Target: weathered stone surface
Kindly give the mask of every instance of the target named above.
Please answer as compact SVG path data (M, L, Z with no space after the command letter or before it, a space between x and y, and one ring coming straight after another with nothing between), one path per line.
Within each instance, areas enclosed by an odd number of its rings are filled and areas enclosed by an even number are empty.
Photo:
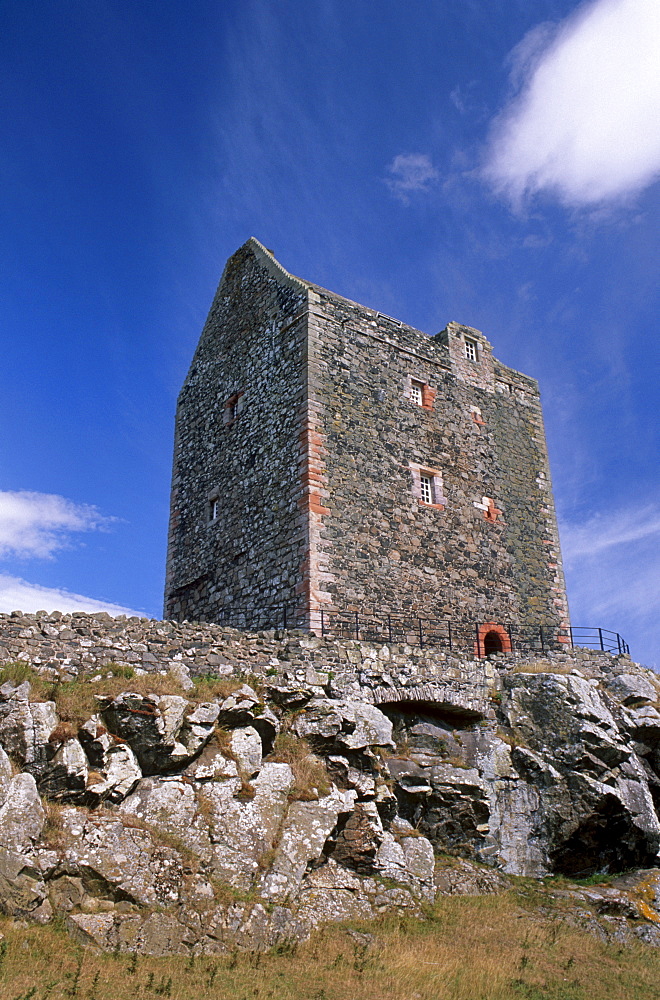
M4 801L0 808L0 847L18 853L31 851L42 832L45 820L45 814L33 775L21 772L11 779L8 785Z
M101 714L104 723L112 734L128 742L135 754L143 773L149 775L183 768L197 754L211 737L217 713L217 705L199 705L188 718L186 714L191 704L179 696L147 696L126 692L115 698L100 698Z
M599 694L595 682L573 675L543 674L514 674L504 679L505 700L502 708L515 734L520 734L529 748L550 764L555 775L519 755L516 759L522 775L539 790L542 836L550 869L573 874L612 868L634 867L647 864L657 857L660 841L660 827L642 767L632 748L619 731L612 715Z
M495 870L473 864L466 860L455 858L449 862L441 861L437 864L434 877L436 887L442 895L478 895L495 894L505 891L511 887L511 881Z
M34 703L29 702L30 684L26 681L14 687L9 681L0 687L0 743L9 754L15 757L35 774L48 762L50 748L47 740L58 722L54 702Z
M246 890L260 871L260 865L272 852L287 813L287 796L295 781L290 766L282 763L266 763L251 784L253 797L241 800L235 797L241 793L241 784L239 780L211 783L201 786L198 793L202 811L207 818L211 843L210 864L215 874L237 888Z
M41 772L38 787L41 794L55 801L68 802L82 802L85 797L88 775L88 760L78 739L70 739L60 745L52 758Z
M259 733L252 727L238 728L232 731L230 741L232 753L236 761L240 774L249 779L256 776L261 768L262 760L262 742Z
M0 806L4 801L8 791L13 773L11 762L0 745Z
M177 851L161 842L150 831L139 826L130 826L119 816L97 812L89 815L73 808L64 809L62 821L66 845L63 851L63 859L69 872L74 875L82 872L87 880L95 879L103 888L103 893L117 899L124 899L150 907L170 906L178 902L183 876L183 863Z
M0 858L0 905L7 913L47 921L55 912L79 919L76 932L96 946L157 953L208 953L302 939L325 919L364 919L394 907L415 911L436 892L486 891L507 885L506 876L497 871L540 876L556 870L573 874L657 864L660 746L654 743L655 705L647 698L656 681L627 660L630 677L618 689L615 661L578 651L530 665L511 657L482 668L353 641L332 644L312 637L287 638L282 687L307 687L313 694L293 715L276 703L276 712L246 685L233 698L198 706L178 696L147 697L128 693L101 703L117 703L136 727L132 738L162 762L144 777L131 746L100 714L81 726L78 742L59 724L52 705L30 704L26 687L5 689L5 729L23 754L0 752L0 820L13 832ZM652 929L658 907L654 879L648 876L641 889L623 884L576 895L575 905L602 940L636 940L640 922ZM289 764L270 762L263 752L281 724L315 745L336 787L318 801L297 801L308 794ZM244 676L264 642L263 672L279 669L271 654L277 639L227 636ZM43 833L43 810L36 795L18 794L34 781L26 770L17 783L11 771L22 763L50 795L86 806L51 813L51 823ZM441 702L402 697L401 703L386 705L401 750L395 758L385 753L393 731L390 719L370 701L378 690L441 693ZM229 906L216 902L214 885L254 893L264 904ZM481 715L466 706L487 677L500 694ZM340 698L321 697L316 683L328 667ZM432 844L457 856L433 875ZM210 739L224 704L230 730ZM451 673L442 681L419 683L419 672ZM305 769L304 749L292 767ZM327 657L342 652L344 668Z
M372 746L390 747L394 745L392 739L392 723L377 707L360 702L313 699L296 719L293 729L298 736L306 738L316 748L328 751L363 750Z
M263 876L259 888L263 896L273 901L284 902L295 895L309 863L320 856L324 845L342 813L351 813L356 794L350 791L342 793L335 789L332 793L316 802L292 802L281 830L280 840L270 870Z
M46 901L47 893L42 873L31 858L0 845L0 909L5 913L18 918L29 917L33 919Z

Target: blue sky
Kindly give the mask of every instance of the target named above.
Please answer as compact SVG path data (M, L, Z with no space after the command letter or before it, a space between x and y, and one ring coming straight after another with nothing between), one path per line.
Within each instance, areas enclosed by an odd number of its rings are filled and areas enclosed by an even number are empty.
M174 403L227 257L253 234L292 272L434 334L453 319L484 330L500 359L540 380L574 624L599 625L622 632L637 659L660 666L660 575L658 271L660 201L660 8L655 0L380 0L6 0L0 8L3 140L0 150L0 282L2 474L0 500L0 610L115 606L161 616Z

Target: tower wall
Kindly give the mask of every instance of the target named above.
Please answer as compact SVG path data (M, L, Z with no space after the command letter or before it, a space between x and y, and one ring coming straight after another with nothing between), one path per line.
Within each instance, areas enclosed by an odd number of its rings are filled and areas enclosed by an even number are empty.
M320 306L310 314L320 345L316 395L321 404L320 427L325 447L326 506L321 535L322 557L328 570L330 599L338 608L352 605L387 610L418 610L459 621L489 620L528 623L567 623L563 581L537 382L498 363L481 332L454 324L435 339L371 310L319 290ZM420 476L432 479L432 504L420 495ZM475 345L476 361L465 358L465 337ZM417 382L417 398L410 389Z
M307 514L300 504L304 458L300 441L306 410L306 381L305 376L307 287L290 276L265 252L259 253L248 243L229 259L177 404L165 605L165 617L203 621L219 620L223 608L251 608L295 600L308 543Z
M480 331L451 322L436 338L291 276L253 239L229 260L178 405L165 616L206 621L220 620L223 609L244 608L256 611L285 603L296 612L325 608L418 611L459 621L566 625L568 616L537 382L493 359L491 346Z

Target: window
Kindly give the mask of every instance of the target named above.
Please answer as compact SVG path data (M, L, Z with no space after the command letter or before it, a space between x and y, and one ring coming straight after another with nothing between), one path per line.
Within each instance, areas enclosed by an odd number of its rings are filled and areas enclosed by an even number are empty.
M223 411L223 423L226 425L232 424L243 410L244 406L244 390L234 394L225 401Z
M477 361L477 345L476 341L465 338L465 355L468 360L473 361Z
M218 497L212 498L209 502L209 520L214 521L218 519L220 512L220 503Z
M447 501L443 494L442 472L440 470L408 463L412 477L413 495L420 506L430 506L440 510L444 509Z
M433 388L424 380L414 376L409 375L407 378L404 393L405 397L413 404L427 410L432 410L434 406L434 401L437 394L437 390Z
M421 499L423 503L429 504L433 504L433 494L432 477L421 473L420 477L421 495Z

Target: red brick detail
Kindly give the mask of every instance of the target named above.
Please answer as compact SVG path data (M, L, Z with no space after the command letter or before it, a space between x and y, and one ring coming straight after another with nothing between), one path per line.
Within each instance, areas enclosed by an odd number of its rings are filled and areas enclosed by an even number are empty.
M422 407L428 410L432 410L434 405L434 401L438 391L426 384L422 384Z
M441 510L445 510L445 505L442 504L428 503L418 498L418 503L421 507L434 509Z
M502 652L511 652L511 639L504 627L494 622L488 622L479 626L477 639L474 644L474 651L476 656L481 658L485 657L485 644L486 636L490 633L495 633L499 640Z
M472 418L475 423L480 426L485 426L485 422L480 414L479 414L473 410L471 413Z
M488 508L484 511L484 515L485 519L491 522L495 522L502 513L502 511L496 507L494 501L490 498L488 498Z

